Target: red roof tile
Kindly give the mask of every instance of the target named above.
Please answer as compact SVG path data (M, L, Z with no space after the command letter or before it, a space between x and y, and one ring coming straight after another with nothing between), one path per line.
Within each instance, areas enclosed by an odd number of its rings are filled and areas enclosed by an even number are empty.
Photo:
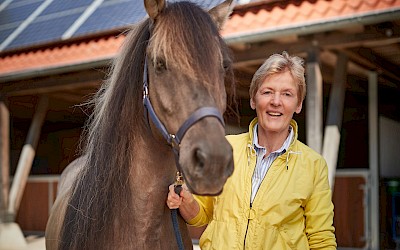
M39 70L45 68L51 68L71 65L111 58L115 55L123 41L124 36L112 37L107 37L86 42L75 43L70 45L64 45L52 48L48 48L27 52L18 53L4 56L0 58L0 75L7 74L14 72L19 72L33 70Z

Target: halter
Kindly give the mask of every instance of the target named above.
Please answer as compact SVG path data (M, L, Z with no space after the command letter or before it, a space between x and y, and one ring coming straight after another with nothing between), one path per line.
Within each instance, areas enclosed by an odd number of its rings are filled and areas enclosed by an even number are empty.
M183 174L181 167L179 163L179 147L182 140L184 136L188 129L200 120L206 117L213 117L217 118L220 123L225 126L222 116L218 109L214 107L202 107L193 112L185 121L178 130L176 134L169 133L165 127L156 114L151 103L149 98L148 81L148 74L147 57L145 57L144 67L143 82L143 104L147 111L147 113L150 117L152 121L167 142L171 147L174 153L175 157L175 161L178 171Z

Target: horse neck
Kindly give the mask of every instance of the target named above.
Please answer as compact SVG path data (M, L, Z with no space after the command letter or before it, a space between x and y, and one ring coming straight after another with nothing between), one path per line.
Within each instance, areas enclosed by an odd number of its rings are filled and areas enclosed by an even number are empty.
M135 172L130 175L130 180L133 190L134 190L144 184L149 191L153 192L153 194L166 195L165 190L168 190L168 186L174 181L176 170L175 159L172 150L158 133L153 133L154 130L149 130L144 133L136 143L137 147L133 152L136 166L131 170ZM164 203L165 199L161 201Z
M130 182L132 193L132 203L133 207L130 212L134 213L135 223L131 223L133 230L137 236L137 244L141 244L149 240L148 237L159 236L164 228L163 221L165 224L166 216L169 219L170 214L165 203L168 191L168 186L173 183L173 179L175 175L175 165L174 156L169 146L158 138L154 138L149 130L135 143L139 146L133 151L136 166L132 167L132 172L130 175ZM143 241L142 243L138 241Z

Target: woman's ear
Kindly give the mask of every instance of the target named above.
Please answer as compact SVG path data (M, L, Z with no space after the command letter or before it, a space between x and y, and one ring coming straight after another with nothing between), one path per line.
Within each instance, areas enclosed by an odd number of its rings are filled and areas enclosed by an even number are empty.
M256 106L256 104L253 98L251 98L250 101L250 105L253 110L255 110Z
M297 107L295 111L296 114L299 114L301 112L302 108L302 102L300 102L300 103Z

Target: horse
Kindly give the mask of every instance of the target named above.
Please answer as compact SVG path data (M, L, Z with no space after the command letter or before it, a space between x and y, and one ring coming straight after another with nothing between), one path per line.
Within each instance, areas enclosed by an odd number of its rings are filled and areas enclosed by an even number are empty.
M81 139L83 156L73 163L72 170L63 177L58 194L47 223L45 235L47 249L178 249L178 244L174 234L170 210L166 205L168 186L173 183L178 167L191 192L195 194L216 195L222 192L224 184L233 171L233 161L232 148L226 139L222 115L227 107L228 93L234 90L232 62L230 51L219 34L220 29L232 10L232 0L226 0L208 11L190 2L167 3L163 0L143 0L148 16L129 30L119 53L112 63L108 76L91 101L93 109L84 128ZM179 225L185 250L193 248L185 221L179 216Z

